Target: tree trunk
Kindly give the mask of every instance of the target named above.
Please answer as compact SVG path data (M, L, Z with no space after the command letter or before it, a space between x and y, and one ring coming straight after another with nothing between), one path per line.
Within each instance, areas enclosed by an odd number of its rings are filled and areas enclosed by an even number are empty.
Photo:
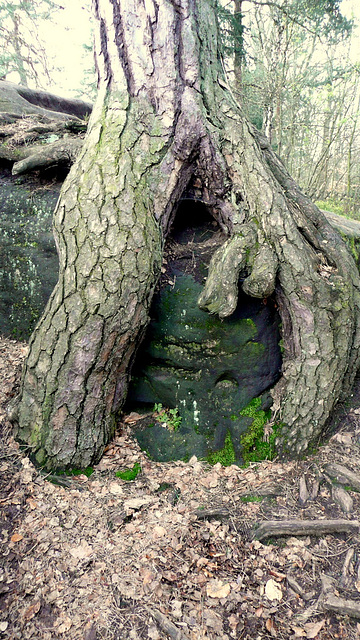
M55 215L55 233L60 259L59 281L31 340L17 413L19 439L29 444L38 462L49 467L85 466L99 459L115 428L115 419L125 400L133 359L148 322L149 308L160 270L164 242L176 214L179 199L192 180L202 185L203 202L229 238L214 254L199 305L222 318L231 315L237 304L239 274L244 278L242 286L247 294L261 298L275 295L282 318L282 329L285 348L282 379L273 390L275 418L284 424L278 440L279 451L299 454L320 434L335 403L350 388L359 364L359 273L344 243L317 208L302 194L268 144L244 118L221 74L213 0L94 0L98 29L96 48L99 74L99 91L84 146L63 187Z

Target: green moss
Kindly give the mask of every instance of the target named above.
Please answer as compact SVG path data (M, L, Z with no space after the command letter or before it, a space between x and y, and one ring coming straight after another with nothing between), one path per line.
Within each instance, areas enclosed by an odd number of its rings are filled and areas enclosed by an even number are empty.
M207 461L211 464L214 465L219 462L224 466L229 466L235 463L236 458L233 444L230 431L227 431L226 435L223 449L214 452L210 452L207 457Z
M264 498L263 496L249 495L245 495L240 497L241 502L246 503L252 503L261 502Z
M342 234L342 237L349 247L352 254L356 262L359 260L359 253L357 243L354 237L349 237Z
M118 477L125 481L133 481L141 471L141 467L139 463L135 463L132 469L128 469L124 471L119 471L115 473L116 477Z
M260 409L262 402L261 397L253 399L245 408L240 411L240 415L253 418L252 422L245 433L241 436L242 454L245 463L264 460L266 459L271 460L275 457L276 452L275 445L275 441L279 431L280 425L272 425L272 431L266 439L264 437L264 428L271 418L271 410L265 411Z

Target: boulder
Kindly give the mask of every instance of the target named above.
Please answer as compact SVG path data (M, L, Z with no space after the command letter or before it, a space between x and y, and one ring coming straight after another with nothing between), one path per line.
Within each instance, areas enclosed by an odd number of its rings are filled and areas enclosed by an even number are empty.
M145 419L135 433L140 445L156 460L187 459L193 455L205 458L224 447L226 435L230 434L236 460L242 461L241 436L253 420L241 413L253 398L262 396L266 405L267 390L279 379L282 359L280 346L279 317L272 300L258 300L241 293L236 311L230 318L222 320L199 309L197 302L206 276L208 263L214 250L224 239L207 215L205 207L190 201L183 201L177 216L181 222L174 229L165 257L166 269L152 303L150 326L136 361L128 397L128 408L140 410L153 410L155 403L177 410L182 419L179 428L174 430L171 423L164 427L159 420Z

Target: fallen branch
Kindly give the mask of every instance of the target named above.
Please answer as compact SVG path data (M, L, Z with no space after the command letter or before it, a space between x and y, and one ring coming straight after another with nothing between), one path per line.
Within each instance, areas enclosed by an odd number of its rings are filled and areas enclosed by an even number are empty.
M360 618L360 602L352 600L346 600L333 595L329 595L323 600L322 604L323 608L328 611L331 611L338 614L345 615L356 618Z
M304 601L308 601L315 597L315 591L307 592L305 592L305 591L301 586L292 576L288 574L286 577L289 585L292 590L299 595Z
M173 639L171 640L189 640L188 636L184 634L182 630L180 629L174 624L163 614L159 610L155 609L148 609L149 612L156 621L164 633L165 633Z
M49 117L53 120L65 120L77 118L83 119L91 114L92 106L90 103L80 100L63 98L45 91L36 89L32 89L6 81L0 81L0 110L4 115L2 122L12 122L20 115L35 114Z
M260 541L273 536L290 536L297 535L304 536L308 535L319 536L331 533L359 533L359 521L353 521L338 519L336 520L300 520L278 521L265 521L260 524L253 534L253 538Z

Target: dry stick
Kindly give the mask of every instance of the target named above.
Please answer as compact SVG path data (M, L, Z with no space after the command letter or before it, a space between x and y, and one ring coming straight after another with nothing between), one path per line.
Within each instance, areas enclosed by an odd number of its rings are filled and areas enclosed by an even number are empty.
M175 625L163 614L159 610L155 609L148 609L149 612L159 625L162 630L174 640L189 640L188 636L180 629Z
M286 577L289 585L291 589L301 597L304 601L308 601L312 599L315 595L315 591L307 592L305 592L303 588L301 586L292 576L288 574Z
M309 520L267 521L260 523L259 527L253 532L253 538L260 541L273 536L290 536L297 535L304 536L308 535L319 536L326 534L337 533L359 533L359 521L352 521L340 519L335 520Z
M322 605L325 610L331 611L343 615L347 615L356 618L360 618L360 602L352 600L346 600L342 598L337 597L333 595L329 595L323 600Z
M342 586L346 586L349 580L350 566L350 564L354 556L355 551L354 547L350 547L347 552L345 558L342 570L342 574L341 578L340 583Z

